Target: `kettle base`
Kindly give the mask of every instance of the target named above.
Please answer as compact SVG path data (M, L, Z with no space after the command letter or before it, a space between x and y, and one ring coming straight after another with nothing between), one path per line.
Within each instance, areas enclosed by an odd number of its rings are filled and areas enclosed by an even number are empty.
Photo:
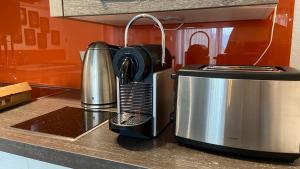
M224 153L228 155L233 155L233 157L241 158L241 156L246 158L249 157L254 159L255 160L263 160L261 159L268 160L273 160L285 162L293 162L299 158L300 154L294 153L288 153L268 152L261 151L242 149L236 148L223 146L206 143L192 140L176 136L176 139L179 143L188 147L195 148L197 149L215 153Z

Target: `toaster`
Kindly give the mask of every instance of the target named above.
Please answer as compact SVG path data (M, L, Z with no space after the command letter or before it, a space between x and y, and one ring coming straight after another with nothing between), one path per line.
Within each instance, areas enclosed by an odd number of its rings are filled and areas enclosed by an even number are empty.
M176 75L177 91L176 97L175 134L176 139L181 143L192 147L216 151L253 157L277 159L290 161L299 158L300 140L300 72L296 69L288 67L250 66L225 66L193 65L179 70Z

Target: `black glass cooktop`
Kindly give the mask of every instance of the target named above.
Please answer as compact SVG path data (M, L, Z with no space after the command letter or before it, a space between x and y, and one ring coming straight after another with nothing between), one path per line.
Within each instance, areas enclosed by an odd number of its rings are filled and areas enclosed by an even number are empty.
M56 135L60 136L67 137L74 139L78 137L104 122L108 120L110 116L110 112L99 112L85 111L84 109L78 108L69 107L65 107L46 114L20 123L11 127L15 128L37 132Z

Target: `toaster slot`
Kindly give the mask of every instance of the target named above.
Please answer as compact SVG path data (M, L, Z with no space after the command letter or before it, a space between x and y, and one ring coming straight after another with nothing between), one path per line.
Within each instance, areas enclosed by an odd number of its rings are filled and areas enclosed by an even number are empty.
M226 71L230 72L234 71L235 72L284 72L284 69L276 67L268 66L209 66L211 65L203 67L202 66L201 70L208 71L222 71L226 72Z

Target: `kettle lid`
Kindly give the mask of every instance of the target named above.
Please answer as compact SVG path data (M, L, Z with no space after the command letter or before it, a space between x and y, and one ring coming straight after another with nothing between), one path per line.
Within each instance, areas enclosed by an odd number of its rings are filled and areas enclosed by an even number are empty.
M104 50L109 49L109 47L105 42L97 41L95 42L91 42L93 43L89 44L88 49L91 50L89 49L96 50Z

